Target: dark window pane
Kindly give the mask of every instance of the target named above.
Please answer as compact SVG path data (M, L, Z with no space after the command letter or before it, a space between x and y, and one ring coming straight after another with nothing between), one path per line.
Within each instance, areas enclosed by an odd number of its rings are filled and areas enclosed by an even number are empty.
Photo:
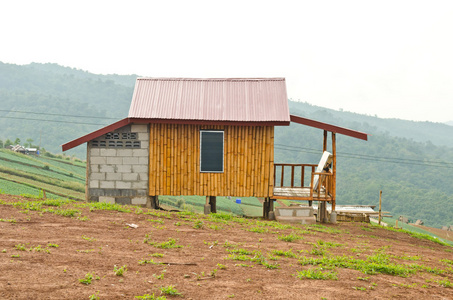
M223 135L223 131L201 131L201 172L223 172L223 152L224 144Z

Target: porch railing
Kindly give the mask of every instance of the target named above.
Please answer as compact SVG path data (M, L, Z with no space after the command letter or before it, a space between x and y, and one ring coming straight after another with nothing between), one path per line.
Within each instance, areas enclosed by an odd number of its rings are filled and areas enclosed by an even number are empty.
M274 187L289 188L309 188L310 192L310 198L313 198L315 192L318 198L327 198L331 196L333 191L333 174L330 172L315 172L317 165L311 164L274 164ZM305 179L306 175L310 178L310 182L306 185ZM314 187L315 176L318 176L318 184ZM288 186L288 178L288 177L290 178ZM285 178L285 172L286 174L286 181Z
M307 174L306 169L310 172L309 174L314 173L317 165L311 164L278 164L274 163L274 187L292 187L290 188L298 187L302 188L311 186L305 186L305 174ZM290 170L290 185L285 185L285 168ZM295 177L297 173L297 178Z

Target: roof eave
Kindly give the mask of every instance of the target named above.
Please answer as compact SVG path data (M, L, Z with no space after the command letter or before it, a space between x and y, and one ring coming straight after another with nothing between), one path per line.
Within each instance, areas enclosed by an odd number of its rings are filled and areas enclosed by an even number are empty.
M188 120L166 119L155 119L133 118L126 118L121 120L69 142L62 145L62 151L66 151L71 149L105 134L129 124L153 124L157 123L164 124L179 124L202 125L216 125L239 126L289 126L291 121L238 121L216 120Z
M130 123L130 118L126 118L121 120L107 126L95 131L76 139L62 145L62 151L66 151L71 149L82 144L100 136L107 133L124 126Z
M341 134L359 139L361 139L367 141L368 134L366 133L361 132L341 127L321 122L313 120L308 119L294 115L290 115L291 122L292 122L312 127L321 129L332 132Z

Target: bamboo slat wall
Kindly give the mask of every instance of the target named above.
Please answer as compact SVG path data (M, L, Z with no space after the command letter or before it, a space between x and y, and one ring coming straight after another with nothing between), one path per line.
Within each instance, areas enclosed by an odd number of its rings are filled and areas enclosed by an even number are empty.
M273 126L227 126L167 124L150 124L149 195L183 195L261 197L268 197L273 195L274 169L273 165L274 131ZM224 173L200 173L200 131L204 130L224 130Z

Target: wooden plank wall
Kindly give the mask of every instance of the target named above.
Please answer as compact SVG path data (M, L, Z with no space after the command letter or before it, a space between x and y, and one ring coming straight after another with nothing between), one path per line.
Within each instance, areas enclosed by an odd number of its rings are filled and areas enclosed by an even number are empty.
M274 126L215 126L171 124L150 124L149 195L183 195L261 197L268 197L273 195L274 169L273 165L274 147ZM224 130L224 173L200 173L200 133L201 129Z

